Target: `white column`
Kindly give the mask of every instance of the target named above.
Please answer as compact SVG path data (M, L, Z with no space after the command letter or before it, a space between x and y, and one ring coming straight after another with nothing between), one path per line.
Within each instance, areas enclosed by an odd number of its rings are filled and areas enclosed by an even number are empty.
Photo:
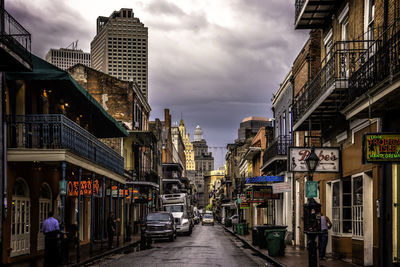
M373 210L374 206L373 199L373 179L364 172L363 179L363 210L364 216L363 220L364 238L364 266L372 266L373 264Z

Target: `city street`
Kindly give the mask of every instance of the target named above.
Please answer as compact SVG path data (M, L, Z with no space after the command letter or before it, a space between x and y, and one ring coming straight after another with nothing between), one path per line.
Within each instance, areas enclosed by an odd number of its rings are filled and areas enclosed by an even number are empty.
M191 266L267 266L262 259L252 254L251 249L243 248L243 244L228 233L225 232L221 226L205 226L197 225L194 230L191 236L178 236L174 242L162 241L157 241L153 243L152 248L127 254L119 254L113 255L94 264L92 266Z

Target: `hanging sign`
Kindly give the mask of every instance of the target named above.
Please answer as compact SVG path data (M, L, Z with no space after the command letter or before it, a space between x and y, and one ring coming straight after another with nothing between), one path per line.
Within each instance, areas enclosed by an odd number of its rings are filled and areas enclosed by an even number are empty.
M81 190L80 195L83 196L90 196L92 193L92 186L93 184L93 194L95 195L99 195L100 184L98 180L96 178L92 184L92 181L93 180L84 180L80 182ZM68 196L78 196L79 188L79 181L68 181L67 187L68 191Z
M240 209L249 209L250 207L250 203L246 202L242 202L241 204L240 202Z
M315 148L315 154L319 157L320 161L316 168L315 172L319 172L336 173L340 171L339 157L340 153L339 148L334 148L329 147L325 148ZM292 172L308 172L307 166L305 161L311 153L311 148L307 147L308 148L302 147L293 147L289 149L288 159L289 169Z
M275 194L279 193L290 192L291 190L291 184L286 182L282 182L280 183L276 183L272 184L273 193Z
M130 193L129 189L119 189L118 191L118 186L112 186L112 197L114 198L118 198L118 193L119 191L119 195L121 198L126 197L130 195ZM106 195L108 196L110 195L110 191L109 187L106 191Z
M260 183L275 182L282 182L284 181L284 177L282 176L257 176L259 177L246 178L246 184Z
M400 133L369 133L363 135L363 162L377 163L382 162L400 162Z
M273 194L271 186L265 186L257 188L257 187L250 190L246 191L246 199L245 201L249 203L262 203L266 201L264 200L271 199L278 199L280 198L278 194Z
M318 182L316 181L307 181L306 184L306 197L309 198L313 198L318 196Z
M67 182L64 180L65 181L61 180L63 181L59 181L59 184L60 196L65 196L67 193Z

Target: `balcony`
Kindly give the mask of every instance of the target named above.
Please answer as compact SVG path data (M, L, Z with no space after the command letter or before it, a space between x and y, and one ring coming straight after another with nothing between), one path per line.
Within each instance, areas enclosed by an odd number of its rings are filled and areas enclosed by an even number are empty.
M328 0L296 0L295 5L295 29L307 29L322 28L327 22L330 18L333 10L336 4L340 3L342 1Z
M286 170L287 153L291 145L292 145L291 136L286 135L282 135L275 138L265 151L263 157L263 165L260 170L265 173L271 171L275 171L283 169Z
M32 149L55 150L66 149L81 157L87 159L116 173L121 175L124 173L123 158L112 149L100 141L94 136L74 122L63 115L59 114L49 115L40 114L38 115L18 115L14 117L9 116L7 121L8 129L8 148L21 150Z
M0 58L2 59L0 62L0 71L24 71L32 69L31 50L31 36L29 32L23 27L4 9L0 9Z
M307 82L294 98L293 111L293 130L299 131L304 130L308 130L311 123L311 130L319 130L323 127L323 123L328 122L337 118L338 112L341 108L345 106L347 100L348 80L351 75L360 65L359 58L364 57L364 53L372 41L359 41L342 41L336 42L321 63L319 71L312 81Z
M347 102L349 105L343 109L343 113L346 115L346 119L355 118L368 118L372 115L375 117L379 117L389 110L400 106L400 60L399 56L400 52L400 21L398 18L388 29L379 36L357 60L356 64L360 66L349 78L349 88L347 96Z

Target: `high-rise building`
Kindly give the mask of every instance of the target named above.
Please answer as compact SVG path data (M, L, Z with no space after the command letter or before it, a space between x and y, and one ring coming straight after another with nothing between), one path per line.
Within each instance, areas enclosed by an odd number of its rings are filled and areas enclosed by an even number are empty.
M91 47L92 67L110 75L126 81L136 80L144 96L148 99L148 28L144 24L140 22L139 18L135 18L132 9L123 8L118 11L114 11L109 17L98 16L97 21L97 33L91 43Z
M184 142L185 148L186 167L185 169L190 171L191 170L195 170L195 166L194 155L193 145L190 141L190 134L186 132L186 128L183 119L181 119L180 123L179 128L182 138Z
M90 66L91 62L90 53L84 52L82 50L74 49L61 48L59 49L50 49L46 55L46 61L64 70L65 70L79 63L88 66Z
M214 159L211 152L208 152L208 146L205 139L203 137L203 131L200 127L198 124L194 132L195 137L193 142L192 143L193 147L195 164L195 168L198 174L203 174L206 172L212 171L214 168Z

